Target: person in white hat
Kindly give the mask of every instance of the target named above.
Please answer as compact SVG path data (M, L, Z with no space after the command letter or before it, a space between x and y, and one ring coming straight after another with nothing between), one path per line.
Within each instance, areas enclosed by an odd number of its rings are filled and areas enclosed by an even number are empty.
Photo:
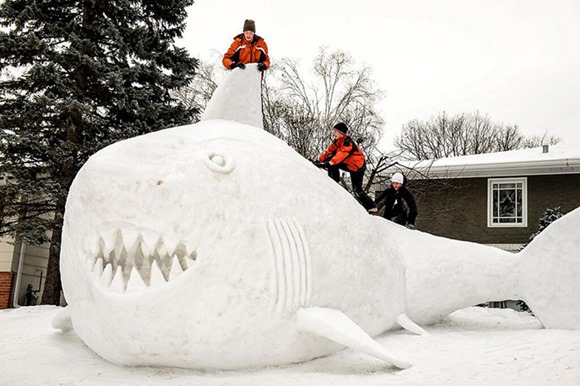
M383 201L385 209L383 216L384 217L389 220L405 226L410 229L415 229L415 221L418 214L416 202L411 192L404 186L406 181L402 173L396 171L391 178L391 186L378 196L375 201L380 208Z

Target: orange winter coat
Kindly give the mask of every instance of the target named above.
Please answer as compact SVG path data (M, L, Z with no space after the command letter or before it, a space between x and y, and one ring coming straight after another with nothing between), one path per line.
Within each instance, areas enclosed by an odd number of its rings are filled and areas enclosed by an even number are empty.
M319 162L330 161L333 165L344 164L349 171L355 172L365 167L365 156L356 143L350 136L346 135L333 141L326 151L319 157Z
M226 69L230 69L230 66L233 62L246 64L251 63L264 63L268 69L270 64L267 45L263 38L255 34L254 35L252 42L247 42L244 37L244 33L242 33L234 37L234 40L228 50L224 55L222 62Z

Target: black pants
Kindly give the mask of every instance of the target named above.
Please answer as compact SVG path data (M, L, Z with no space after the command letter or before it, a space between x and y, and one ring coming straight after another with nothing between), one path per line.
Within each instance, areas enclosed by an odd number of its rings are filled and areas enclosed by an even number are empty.
M387 219L401 225L406 225L407 223L407 217L406 213L402 213L388 218Z
M361 168L357 171L350 171L344 164L335 165L329 166L328 171L328 175L337 182L340 182L340 170L344 170L350 173L354 196L364 208L368 211L369 209L376 208L373 200L363 191L362 186L364 174L366 167Z

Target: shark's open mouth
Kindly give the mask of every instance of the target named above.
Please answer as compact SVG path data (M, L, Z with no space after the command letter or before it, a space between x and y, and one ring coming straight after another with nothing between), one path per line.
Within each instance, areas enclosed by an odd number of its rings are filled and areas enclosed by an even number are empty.
M196 249L180 241L174 241L166 237L117 228L108 232L100 232L93 237L95 241L92 248L90 248L89 269L96 281L109 290L119 293L141 291L166 284L192 267L197 257Z

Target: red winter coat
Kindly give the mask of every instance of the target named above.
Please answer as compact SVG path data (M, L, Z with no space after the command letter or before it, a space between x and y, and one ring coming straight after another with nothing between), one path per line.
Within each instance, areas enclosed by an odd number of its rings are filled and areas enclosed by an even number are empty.
M247 64L250 63L264 63L268 69L270 64L267 45L263 38L255 34L251 42L246 41L243 33L234 37L234 40L228 50L224 55L222 62L226 69L230 69L232 62Z
M351 171L356 172L365 166L365 158L364 154L356 143L347 135L333 141L326 151L319 157L319 162L329 161L334 165L343 164Z

